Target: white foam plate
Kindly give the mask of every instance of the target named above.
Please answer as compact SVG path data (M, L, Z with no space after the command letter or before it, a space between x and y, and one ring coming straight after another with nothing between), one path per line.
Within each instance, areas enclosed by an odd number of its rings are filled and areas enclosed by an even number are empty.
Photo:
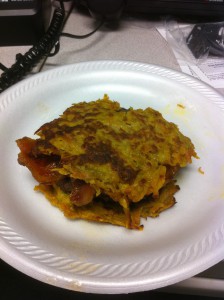
M224 258L224 98L210 87L192 77L161 67L134 62L120 61L94 61L65 66L35 75L6 90L0 97L0 257L17 269L34 278L50 284L72 290L95 293L126 293L149 290L166 286L188 278L212 266ZM31 136L40 125L57 117L74 102L95 100L102 97L105 92L110 98L119 101L123 107L145 108L149 106L160 111L166 119L177 124L182 132L190 137L200 158L196 160L177 177L181 190L176 194L177 205L164 212L157 218L143 221L144 231L133 231L110 225L97 224L92 222L68 220L40 194L33 191L35 182L28 170L17 163L18 150L15 140L24 136Z

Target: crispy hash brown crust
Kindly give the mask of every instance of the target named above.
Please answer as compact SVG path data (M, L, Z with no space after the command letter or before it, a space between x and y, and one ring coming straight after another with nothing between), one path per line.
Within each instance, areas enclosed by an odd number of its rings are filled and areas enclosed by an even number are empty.
M174 205L175 201L174 195L178 188L173 179L178 170L192 162L192 157L197 157L192 141L183 135L175 124L166 121L159 112L150 108L144 109L122 109L118 102L112 101L105 95L103 99L90 102L81 102L70 107L58 118L41 126L36 132L38 139L32 139L27 137L17 140L17 144L21 151L18 157L18 162L28 168L39 183L35 190L41 191L51 203L61 209L67 218L78 219L85 219L100 222L105 222L122 226L132 229L142 229L139 218L156 217L162 211Z

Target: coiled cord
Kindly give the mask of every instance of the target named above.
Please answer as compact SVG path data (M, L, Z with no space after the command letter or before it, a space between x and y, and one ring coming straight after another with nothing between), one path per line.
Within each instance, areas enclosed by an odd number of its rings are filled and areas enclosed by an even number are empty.
M19 53L16 56L16 63L9 68L0 63L0 68L3 72L0 77L0 93L6 89L19 81L33 69L41 59L49 57L55 55L59 52L60 48L60 41L59 43L60 36L69 38L82 39L86 38L90 36L96 32L104 23L104 18L101 19L100 22L94 30L84 35L76 35L69 33L62 32L63 27L67 20L73 7L72 5L69 13L65 17L65 10L63 2L69 1L67 0L55 0L60 3L60 7L56 8L53 15L50 26L45 34L37 44L33 46L30 50L23 55ZM54 51L52 54L51 52L54 47Z
M6 68L4 65L0 64L0 67L3 71L0 78L0 93L23 78L26 74L30 72L43 57L48 56L52 56L58 53L60 46L59 39L64 22L65 14L64 6L61 3L61 7L55 9L49 28L45 34L36 45L35 45L27 52L23 55L18 53L16 56L16 63L11 66L10 68ZM56 50L52 53L50 53L53 48Z

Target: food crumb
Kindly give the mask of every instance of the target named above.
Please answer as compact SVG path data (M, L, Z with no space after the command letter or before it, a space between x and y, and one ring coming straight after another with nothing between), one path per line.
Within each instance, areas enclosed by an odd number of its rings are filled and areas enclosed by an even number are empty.
M198 170L199 173L204 174L205 172L201 169L203 168L199 167Z
M177 106L183 109L185 109L185 106L181 104L178 103Z

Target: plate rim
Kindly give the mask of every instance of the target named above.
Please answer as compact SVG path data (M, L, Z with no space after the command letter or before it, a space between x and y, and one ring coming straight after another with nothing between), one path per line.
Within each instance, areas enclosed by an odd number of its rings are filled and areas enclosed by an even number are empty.
M5 261L12 265L12 258L16 256L17 260L15 264L17 269L30 276L39 280L56 286L79 291L84 291L96 293L122 293L142 291L153 289L175 283L190 277L203 270L198 266L194 271L190 270L186 271L177 280L176 276L159 282L145 279L140 282L136 281L134 285L126 282L122 282L118 285L109 283L101 283L100 287L88 280L83 279L74 281L69 285L65 278L61 278L63 272L57 275L58 280L47 280L47 276L52 279L51 269L43 269L39 261L35 267L39 271L34 273L29 268L32 261L28 254L28 259L24 261L23 254L21 249L25 247L27 251L31 248L31 253L46 258L48 253L42 251L38 252L38 247L31 245L21 237L6 223L2 220L0 214L0 240L3 248L0 252ZM208 95L212 97L212 102L216 104L223 112L224 108L224 97L212 87L189 75L160 66L132 61L118 60L98 60L96 61L86 61L64 66L60 66L34 75L20 82L3 92L0 96L0 115L11 103L15 98L19 97L24 93L37 86L42 82L49 79L56 78L60 75L88 70L94 71L113 69L119 70L134 71L147 72L151 74L155 74L167 78L168 75L173 80L177 79L180 83L184 80L187 85L203 94ZM197 248L202 248L206 247L211 248L213 244L216 244L222 240L219 250L215 257L211 257L208 265L212 266L220 261L224 258L224 224L210 235L198 243ZM139 267L139 275L146 265L145 263ZM9 245L14 246L10 253L8 253ZM186 251L185 256L192 251L189 249L183 249ZM133 269L130 263L126 271L127 276L129 268ZM179 254L180 261L183 256ZM168 259L173 260L173 257Z

